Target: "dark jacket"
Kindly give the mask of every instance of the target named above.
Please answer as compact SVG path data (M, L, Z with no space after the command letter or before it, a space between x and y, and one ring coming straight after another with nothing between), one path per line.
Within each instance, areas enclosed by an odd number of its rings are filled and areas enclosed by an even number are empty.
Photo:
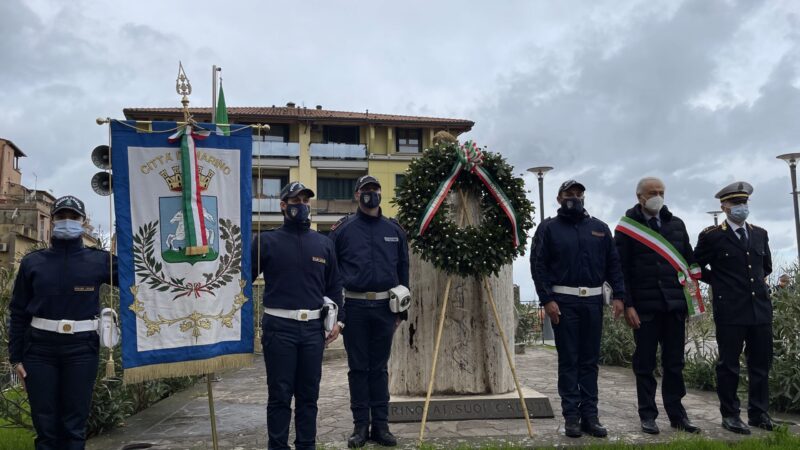
M546 219L538 226L534 236L530 258L532 275L541 304L556 300L560 302L581 301L587 300L578 297L553 293L552 286L557 285L572 287L599 287L608 281L614 292L613 298L623 298L624 292L623 277L618 254L609 229L605 223L586 214L578 219L565 215L560 208L558 216ZM596 301L602 301L602 295L589 298Z
M623 233L616 231L615 241L621 260L626 289L624 300L626 307L635 307L638 313L653 313L667 311L673 311L686 314L688 309L682 286L678 280L677 272L666 259L651 249ZM683 256L689 266L696 262L684 222L674 215L664 205L659 214L661 224L658 232ZM641 205L638 204L626 212L626 216L648 227Z
M257 239L252 246L252 279L255 280L262 271L265 284L262 302L264 307L291 310L307 309L312 310L320 309L324 303L323 297L326 296L339 305L339 320L344 320L341 282L333 243L325 236L311 229L309 222L301 223L285 220L284 225L277 229L261 233L260 252L260 264L258 263L259 247Z
M336 226L329 236L334 243L337 259L344 288L356 292L381 292L386 291L400 284L409 288L409 259L406 233L397 223L381 215L375 217L365 214L359 209L356 213L346 217Z
M712 289L714 318L716 323L730 325L748 325L771 324L773 315L772 306L765 278L772 272L772 263L767 231L762 228L746 223L749 236L747 245L741 242L738 236L728 225L726 220L720 225L707 228L700 233L695 251L697 261L703 269L703 281L710 284Z
M81 238L65 240L53 238L51 248L35 251L25 256L21 261L14 285L10 307L9 357L11 363L22 362L25 337L33 317L55 320L90 320L96 318L100 311L100 284L108 284L111 280L111 262L109 253L99 249L84 247ZM113 261L113 283L117 286L116 256Z

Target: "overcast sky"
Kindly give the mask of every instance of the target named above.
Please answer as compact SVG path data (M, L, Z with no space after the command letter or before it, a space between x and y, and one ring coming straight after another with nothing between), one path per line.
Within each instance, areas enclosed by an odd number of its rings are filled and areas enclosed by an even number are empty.
M666 204L686 221L693 244L699 231L712 222L705 212L719 208L713 194L735 179L752 182L751 221L768 229L777 265L793 262L796 252L789 169L776 155L800 150L800 1L650 0L560 1L303 1L268 2L152 1L120 2L33 0L0 1L0 136L12 140L29 156L21 161L25 185L85 198L97 224L108 230L107 202L92 193L88 182L96 169L89 160L91 148L107 141L107 128L94 125L95 117L122 118L123 107L180 106L174 89L178 60L182 60L193 87L192 106L210 106L212 63L221 66L228 106L271 106L291 102L330 109L462 118L477 122L467 137L506 156L520 174L531 166L548 165L557 168L545 177L545 214L554 213L556 188L564 179L577 178L587 186L587 209L612 227L633 203L636 180L647 175L663 177L667 186ZM526 255L515 264L515 281L521 285L523 300L534 297ZM535 175L525 174L531 197L539 207Z

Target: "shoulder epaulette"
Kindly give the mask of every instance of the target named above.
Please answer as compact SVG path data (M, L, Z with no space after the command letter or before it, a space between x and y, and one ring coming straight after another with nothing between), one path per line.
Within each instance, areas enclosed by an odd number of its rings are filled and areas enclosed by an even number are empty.
M354 216L354 214L347 214L341 218L335 223L331 226L331 230L329 231L333 231L335 230L344 223Z
M712 226L707 227L701 231L701 234L704 234L717 229L721 229L722 227L722 225L710 225Z

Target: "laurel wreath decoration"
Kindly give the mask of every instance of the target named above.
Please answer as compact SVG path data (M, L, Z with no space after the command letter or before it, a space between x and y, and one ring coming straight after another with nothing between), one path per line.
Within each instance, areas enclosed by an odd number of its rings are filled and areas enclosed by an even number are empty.
M194 338L196 339L202 334L202 330L210 330L213 321L218 321L224 326L228 328L233 328L233 323L236 314L248 300L244 293L244 289L248 281L240 279L239 284L240 291L235 297L231 309L227 312L220 311L218 314L204 314L194 311L190 314L182 317L174 318L165 318L159 314L156 319L151 319L147 314L144 303L139 300L137 296L140 285L133 285L130 289L134 297L134 302L128 307L139 319L143 321L147 329L146 335L149 336L160 333L162 326L170 326L179 323L179 328L181 332L191 331Z
M226 254L221 256L217 269L214 273L203 273L204 281L188 281L184 278L169 277L164 274L162 263L156 260L154 256L157 230L159 221L153 221L140 226L133 238L133 248L135 273L140 277L142 283L157 291L175 293L173 300L183 297L188 297L194 294L195 298L199 298L202 293L214 294L213 290L218 289L233 281L235 275L239 274L243 251L241 231L241 227L235 224L229 219L219 219L220 231L220 239L225 242Z
M405 176L399 184L394 202L399 208L398 220L409 233L412 248L437 268L451 274L472 276L497 274L504 265L511 264L518 255L524 254L527 233L533 225L532 216L535 208L525 195L524 181L512 174L513 168L498 153L482 152L471 141L461 148L455 142L441 142L423 152L423 156L411 162ZM448 217L447 192L461 191L479 199L482 220L480 224L461 227ZM461 170L457 170L456 164L464 165ZM430 206L439 202L435 209Z

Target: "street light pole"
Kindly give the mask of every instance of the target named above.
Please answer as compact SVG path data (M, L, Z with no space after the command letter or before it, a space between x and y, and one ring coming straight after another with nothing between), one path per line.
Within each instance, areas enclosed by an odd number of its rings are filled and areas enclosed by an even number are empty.
M540 216L540 226L544 219L544 209L543 180L546 173L553 169L553 167L547 166L539 166L530 168L529 167L528 171L536 174L538 179L539 192L540 204L539 202ZM549 316L545 313L542 334L543 344L545 340L554 340L554 334Z
M776 158L786 161L789 165L792 188L792 193L794 209L796 234L796 241L798 253L798 263L800 263L800 210L798 207L798 200L797 181L796 168L798 159L800 159L800 153L789 153L787 154L780 155Z
M708 211L707 214L709 214L713 216L714 224L716 226L718 226L718 216L724 212L720 210L716 210L718 211Z

